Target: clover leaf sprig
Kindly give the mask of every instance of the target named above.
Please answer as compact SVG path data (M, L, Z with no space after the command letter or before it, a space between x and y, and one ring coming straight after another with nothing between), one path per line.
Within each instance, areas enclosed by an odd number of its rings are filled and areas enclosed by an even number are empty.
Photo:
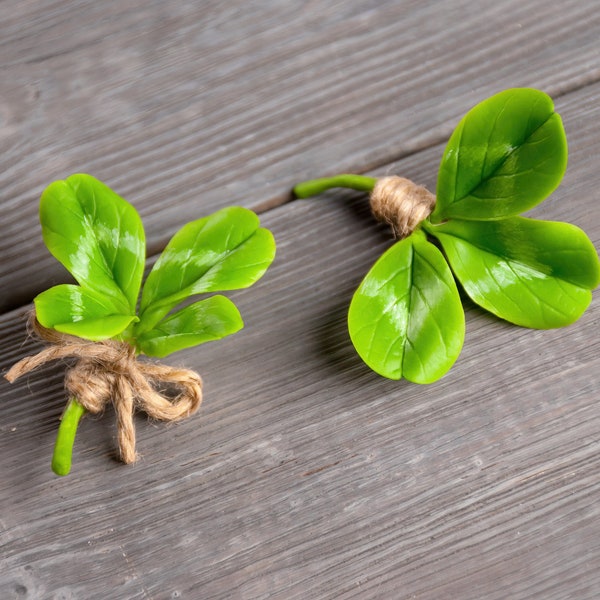
M50 251L74 277L77 283L57 285L39 294L34 300L36 319L43 328L94 342L109 340L127 344L133 354L159 357L233 334L243 327L243 320L235 304L225 296L218 294L181 306L190 296L246 288L262 277L275 256L275 241L270 231L260 227L258 215L244 207L228 207L184 225L172 238L152 268L142 288L142 281L146 257L145 234L141 219L134 207L101 182L89 175L77 174L51 184L43 192L40 203L40 218L44 242ZM79 421L86 411L76 398L71 398L63 415L57 436L52 465L57 474L64 475L70 471L72 449Z
M376 262L353 295L348 314L349 335L359 355L369 367L384 377L422 383L433 383L449 370L461 353L465 332L465 319L455 278L474 302L495 315L520 326L543 329L563 327L576 321L591 303L592 291L600 282L600 264L595 247L584 232L574 225L533 219L519 216L547 198L561 182L567 165L567 142L562 123L549 96L535 89L517 88L503 91L473 107L459 123L450 138L442 157L437 182L435 208L409 236L395 243ZM378 180L360 175L340 175L300 183L293 188L297 198L306 198L337 186L372 192ZM428 235L438 240L441 250L429 240Z

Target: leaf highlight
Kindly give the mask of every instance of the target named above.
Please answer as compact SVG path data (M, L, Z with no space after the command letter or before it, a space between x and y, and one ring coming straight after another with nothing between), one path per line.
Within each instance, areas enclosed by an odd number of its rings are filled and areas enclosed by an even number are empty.
M392 379L405 378L416 383L430 383L442 377L455 362L461 350L465 331L463 310L453 277L440 251L428 241L420 230L397 243L384 253L371 269L355 293L348 314L348 324L351 339L358 353L367 365L379 374Z
M521 326L543 329L561 327L576 321L583 313L591 301L591 291L600 281L600 264L593 244L582 230L570 224L535 220L521 216L494 222L471 222L455 220L438 226L426 225L427 231L439 239L455 274L472 300L495 315Z
M473 220L493 220L517 215L533 207L546 198L560 184L567 165L567 143L560 116L554 112L552 99L541 91L525 88L517 88L503 91L477 105L464 116L451 136L444 153L438 174L436 207L431 216L432 224L455 218Z

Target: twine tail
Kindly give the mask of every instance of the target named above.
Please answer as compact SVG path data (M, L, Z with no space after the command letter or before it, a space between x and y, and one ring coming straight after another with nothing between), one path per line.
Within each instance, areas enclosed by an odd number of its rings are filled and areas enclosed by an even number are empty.
M135 428L133 420L134 408L134 394L130 383L126 378L122 377L117 379L115 383L115 394L113 400L113 405L115 410L117 421L117 435L120 457L123 462L127 464L133 464L137 459L137 454L135 448L136 441Z
M23 358L13 365L4 376L7 380L11 383L22 376L49 362L56 360L73 356L76 352L70 344L63 346L52 346L44 349L34 355Z

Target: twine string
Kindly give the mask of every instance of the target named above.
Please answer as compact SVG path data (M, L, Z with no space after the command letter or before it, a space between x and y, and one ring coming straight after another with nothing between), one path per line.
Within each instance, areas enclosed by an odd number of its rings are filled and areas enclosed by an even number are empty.
M29 322L31 334L49 344L38 353L20 360L6 373L5 378L11 383L23 375L49 362L66 358L77 358L76 363L65 373L65 388L86 410L93 414L102 412L108 403L112 403L116 414L118 443L121 460L128 464L135 462L137 457L135 449L135 431L133 416L135 409L142 410L152 418L165 421L176 421L184 419L197 411L202 401L202 381L199 375L192 370L138 361L134 349L128 343L111 340L92 342L42 327L32 313ZM173 399L156 390L160 386L171 387L180 391Z
M372 213L377 219L390 225L396 237L403 238L409 236L422 221L429 216L435 205L435 195L424 187L416 184L409 180L398 176L389 176L378 179L371 193L370 201Z

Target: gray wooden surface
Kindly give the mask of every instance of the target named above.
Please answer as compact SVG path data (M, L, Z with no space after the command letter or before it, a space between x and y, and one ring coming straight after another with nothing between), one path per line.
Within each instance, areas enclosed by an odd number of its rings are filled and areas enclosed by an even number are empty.
M370 372L353 353L344 321L351 295L370 265L392 241L386 229L372 222L362 194L335 191L314 199L289 202L294 182L343 170L404 175L433 188L444 143L457 121L474 103L505 87L532 86L551 93L563 118L571 150L564 183L534 214L581 225L600 248L600 4L595 1L447 1L249 2L23 0L0 2L0 371L40 346L26 337L23 319L36 292L69 278L42 245L37 218L38 198L46 184L75 172L90 172L135 204L144 219L153 256L182 223L233 203L255 208L278 239L278 254L272 268L254 289L233 293L247 324L236 336L164 359L199 370L205 381L205 401L199 414L175 426L136 419L141 462L129 468L114 460L114 415L83 419L77 439L73 472L64 479L52 475L48 462L64 402L63 365L49 365L13 385L0 381L0 599L154 599L594 599L600 597L600 360L598 297L578 323L560 331L531 331L500 322L466 301L467 337L462 355L447 377L429 387L385 380Z

